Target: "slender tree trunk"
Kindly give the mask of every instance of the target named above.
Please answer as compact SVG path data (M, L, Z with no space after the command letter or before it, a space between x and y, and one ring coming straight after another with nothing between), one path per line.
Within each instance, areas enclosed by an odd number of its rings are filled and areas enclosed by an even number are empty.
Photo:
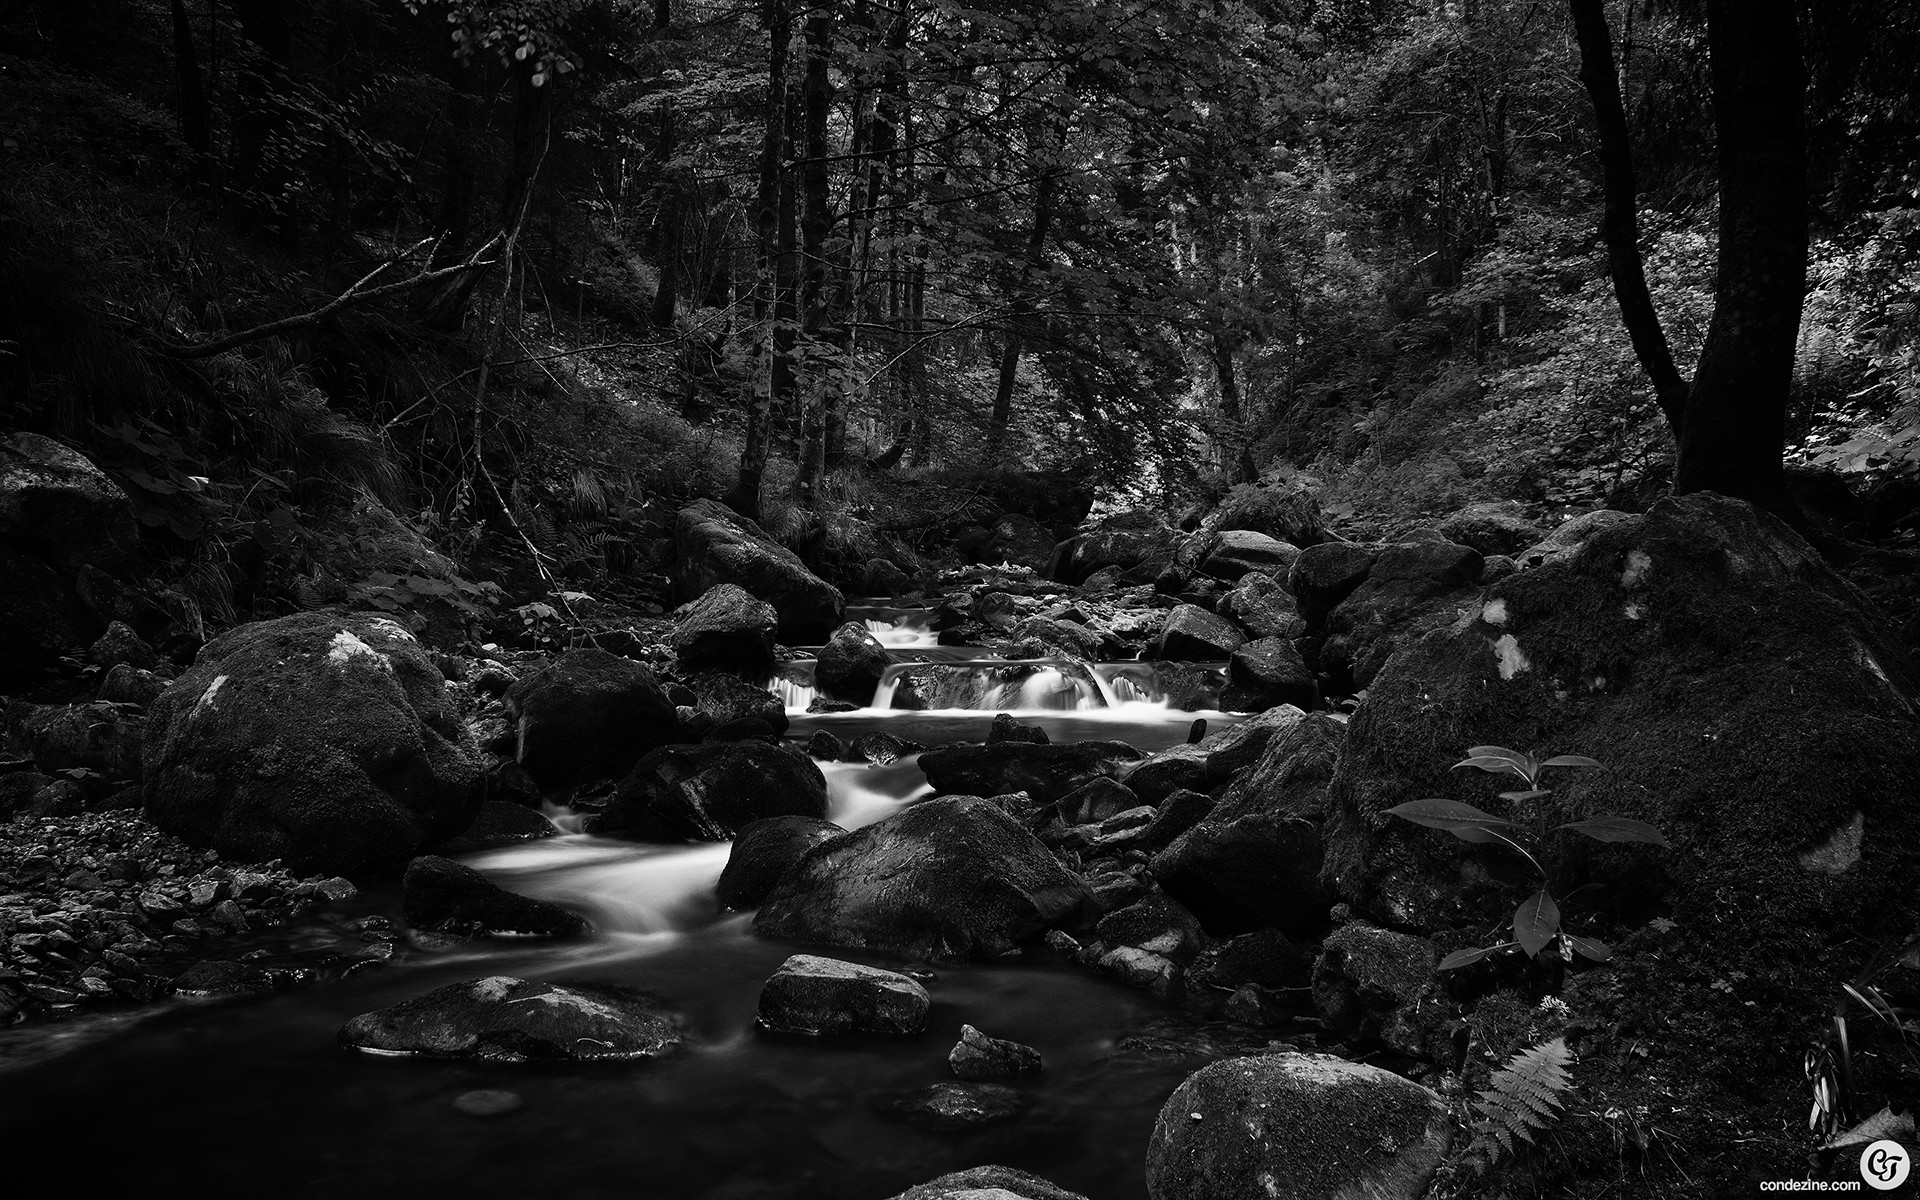
M211 109L194 44L189 17L183 0L171 0L171 12L182 134L183 140L196 155L205 156L211 152L212 124Z
M448 133L444 155L444 177L434 227L438 240L430 261L431 269L440 269L465 260L472 240L473 207L476 188L472 151L478 101L474 93L473 70L467 60L450 52L446 60ZM456 332L463 324L470 293L478 281L478 272L458 278L424 296L418 310L422 323L439 332Z
M797 350L800 319L798 303L801 270L798 237L798 193L793 165L795 154L794 131L799 128L803 117L798 88L789 88L781 155L782 168L779 185L774 343L773 382L773 414L798 462L801 418L797 401Z
M1805 73L1793 0L1709 0L1709 45L1719 173L1719 237L1714 313L1689 397L1674 484L1675 492L1716 491L1782 511L1792 511L1781 468L1795 350L1804 300L1808 246L1808 195L1804 116Z
M1052 215L1055 187L1054 176L1043 168L1035 187L1034 215L1028 238L1025 260L1026 278L1022 281L1020 297L1014 304L1009 320L985 446L987 462L998 462L1004 453L1006 438L1011 421L1013 395L1024 334L1034 307L1028 292L1038 284L1038 272L1043 263L1044 245Z
M672 327L677 299L679 262L681 255L681 184L672 163L675 147L674 115L670 101L663 104L659 117L658 153L662 164L663 192L658 221L660 234L656 242L656 257L659 267L659 279L651 310L651 323L655 329L665 330Z
M771 39L756 209L757 246L754 309L758 346L754 393L749 404L737 480L729 501L735 510L757 520L773 421L773 378L776 357L772 327L776 314L776 244L779 221L780 168L786 109L786 65L791 35L791 13L787 0L766 0L764 17Z
M1637 190L1627 123L1602 0L1569 0L1581 57L1580 76L1594 107L1604 190L1603 238L1608 252L1609 270L1625 327L1636 355L1653 384L1655 396L1677 441L1683 434L1689 388L1676 366L1650 295L1638 243Z
M800 451L795 480L795 500L804 510L816 510L824 474L833 368L821 338L827 322L829 264L826 247L831 224L827 132L832 95L829 73L832 37L832 8L823 2L804 22L805 66L801 96L804 157L800 173L804 217L800 306L806 373L802 410Z
M1214 329L1210 341L1220 399L1219 406L1223 439L1221 464L1230 483L1251 482L1257 475L1250 470L1252 463L1248 451L1241 393L1235 367L1235 360L1240 338L1222 329Z

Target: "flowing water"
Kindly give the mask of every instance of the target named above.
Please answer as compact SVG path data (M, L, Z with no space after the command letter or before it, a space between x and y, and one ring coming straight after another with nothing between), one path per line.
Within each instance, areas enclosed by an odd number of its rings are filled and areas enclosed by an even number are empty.
M879 1200L943 1172L992 1161L1020 1167L1100 1200L1143 1197L1142 1156L1159 1105L1196 1062L1121 1046L1124 1036L1154 1030L1167 1014L1155 1001L1069 965L1022 960L937 968L927 983L935 999L929 1030L913 1039L776 1037L755 1031L753 1017L760 984L797 947L755 939L748 915L721 912L711 894L729 846L655 846L572 833L472 855L466 861L510 889L573 906L594 924L593 936L564 944L500 938L404 953L385 968L263 999L176 1005L58 1057L0 1075L0 1126L16 1153L85 1179L91 1192L129 1183L150 1194L267 1192L297 1196L621 1197L625 1200ZM363 1056L337 1048L335 1034L347 1018L458 980L494 974L621 983L664 996L688 1021L688 1048L656 1062L594 1065L509 1065ZM1196 715L1217 725L1237 718L1171 706L1152 666L996 661L976 649L934 647L926 611L871 609L864 614L897 658L959 649L965 657L896 666L951 668L942 707L809 715L794 691L791 737L827 728L847 739L876 729L928 744L981 736L1000 702L1059 741L1114 737L1150 751L1185 740ZM1021 1119L967 1133L925 1133L886 1108L899 1094L952 1078L944 1059L965 1023L1039 1048L1047 1063ZM881 820L930 791L912 758L884 766L825 764L833 820L851 828ZM480 1119L456 1111L453 1098L475 1089L509 1089L524 1101L512 1114ZM358 901L366 912L397 911L397 883L375 881ZM92 1152L57 1168L44 1151L74 1144ZM915 966L893 957L832 950L826 953L890 967Z

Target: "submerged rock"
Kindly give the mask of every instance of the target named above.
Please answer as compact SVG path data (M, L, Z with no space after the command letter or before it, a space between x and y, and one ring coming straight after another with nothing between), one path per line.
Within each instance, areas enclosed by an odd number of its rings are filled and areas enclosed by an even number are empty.
M1038 1051L1021 1043L990 1037L971 1025L963 1025L960 1038L949 1053L948 1062L955 1075L963 1080L980 1081L1009 1078L1040 1073L1043 1068L1043 1060Z
M909 977L895 972L813 955L793 955L767 980L760 994L757 1015L759 1026L772 1032L814 1035L835 1035L861 1033L906 1035L920 1032L925 1026L931 1002L925 987Z
M1434 1092L1386 1070L1325 1055L1286 1054L1238 1058L1215 1063L1188 1077L1163 1106L1147 1149L1147 1190L1152 1200L1219 1200L1261 1197L1270 1200L1331 1200L1337 1197L1367 1197L1371 1200L1415 1200L1424 1195L1451 1142L1451 1118L1445 1101Z
M938 794L997 795L1025 791L1038 803L1051 803L1098 777L1115 777L1129 764L1147 757L1141 751L1118 741L1091 741L1053 745L1005 741L988 744L961 743L921 753L917 762Z
M1090 898L1081 879L1064 869L1049 850L993 803L975 796L950 796L917 804L893 817L815 846L783 877L755 916L754 929L762 937L828 945L900 950L941 962L1003 954L1077 913Z
M547 937L568 937L586 932L589 926L580 916L557 904L513 893L499 887L479 872L445 857L419 856L409 864L403 880L403 912L408 923L417 927L464 933L508 933Z
M342 1046L369 1052L508 1061L549 1060L596 1061L656 1057L676 1049L683 1040L677 1019L655 999L628 989L599 985L565 986L498 976L447 985L391 1007L361 1014L348 1021L339 1035Z
M1032 1103L1027 1095L1019 1090L998 1083L941 1082L894 1099L885 1106L917 1127L934 1132L953 1132L1006 1122L1022 1115Z
M281 859L302 870L352 872L392 863L461 832L476 815L485 790L481 765L465 746L463 728L448 697L443 678L414 638L397 623L380 616L307 613L237 627L206 645L193 666L150 709L144 757L146 814L159 828L243 862Z

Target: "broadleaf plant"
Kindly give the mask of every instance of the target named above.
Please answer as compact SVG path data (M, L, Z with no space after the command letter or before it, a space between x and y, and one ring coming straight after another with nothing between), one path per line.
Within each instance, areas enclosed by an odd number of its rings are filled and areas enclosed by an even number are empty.
M1408 802L1388 809L1388 813L1422 826L1439 829L1474 844L1501 843L1539 872L1542 887L1519 905L1508 925L1514 937L1496 945L1453 952L1438 964L1441 971L1460 969L1516 947L1531 959L1550 953L1569 962L1576 954L1593 962L1608 962L1613 952L1604 942L1564 931L1551 876L1527 841L1537 847L1549 832L1543 818L1530 829L1520 822L1490 814L1463 802L1436 797ZM1578 755L1560 755L1543 759L1501 746L1473 746L1456 766L1515 776L1525 788L1499 794L1511 804L1528 804L1550 796L1551 790L1540 786L1541 773L1548 768L1605 769L1599 761ZM1557 831L1571 831L1601 842L1650 844L1665 848L1669 844L1657 826L1612 814L1554 826Z

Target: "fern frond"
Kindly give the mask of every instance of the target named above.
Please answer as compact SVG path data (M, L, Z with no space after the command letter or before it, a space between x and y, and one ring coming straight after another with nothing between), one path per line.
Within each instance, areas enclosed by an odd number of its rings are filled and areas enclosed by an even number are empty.
M1472 1106L1478 1117L1469 1124L1476 1135L1472 1146L1486 1151L1490 1160L1497 1160L1501 1154L1513 1154L1515 1137L1532 1143L1534 1130L1547 1128L1558 1116L1573 1083L1568 1069L1573 1057L1563 1038L1557 1038L1517 1053L1492 1075L1489 1089L1481 1090Z

